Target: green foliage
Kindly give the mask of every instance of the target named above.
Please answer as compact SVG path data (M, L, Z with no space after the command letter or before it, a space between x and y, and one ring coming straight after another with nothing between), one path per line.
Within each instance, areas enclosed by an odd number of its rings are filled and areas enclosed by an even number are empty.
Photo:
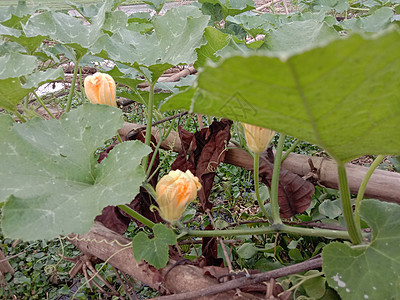
M155 10L157 14L160 12L163 7L165 3L165 0L149 0L147 1L142 1L147 4L151 7L151 8Z
M60 234L67 234L71 232L82 233L89 230L95 216L100 213L104 206L127 203L138 191L145 174L139 165L143 156L149 153L149 148L140 142L128 142L115 147L101 164L97 164L94 152L122 126L122 120L117 109L106 106L87 104L69 113L64 114L60 120L44 121L34 119L24 124L12 124L10 117L0 115L0 159L2 167L0 173L1 182L0 197L1 202L7 201L3 209L2 230L6 236L28 240L53 238ZM126 185L120 178L131 181Z
M318 145L325 149L330 155L344 162L366 154L398 154L400 147L400 131L396 130L397 116L400 112L400 86L396 83L400 80L397 70L400 63L400 52L394 50L400 47L400 35L396 30L392 32L369 39L354 35L349 38L335 41L322 48L316 48L290 57L280 54L251 55L246 57L236 56L227 59L217 66L208 66L200 73L196 90L191 88L184 92L173 96L162 106L162 110L185 108L198 113L215 115L245 122L283 132ZM383 90L386 96L380 97Z
M122 2L109 0L89 6L69 3L84 18L77 18L65 13L25 5L23 0L16 6L0 11L0 66L0 106L17 115L22 113L19 104L23 98L42 84L62 78L61 60L66 59L82 66L93 66L108 59L115 63L114 69L103 68L125 87L118 89L118 95L141 103L140 108L149 107L149 92L138 90L137 84L146 80L169 93L156 93L152 104L161 104L166 116L174 115L176 109L187 109L207 115L209 124L214 115L267 127L303 140L296 149L301 153L330 155L342 163L364 154L400 154L400 139L397 116L400 112L399 38L398 27L381 33L399 18L398 0L383 2L371 0L360 3L340 0L304 0L299 3L306 10L288 15L250 12L254 7L253 0L201 0L192 6L177 7L162 15L136 13L128 16L115 8ZM25 124L17 124L7 115L0 115L0 196L3 233L14 238L31 239L49 239L61 234L86 232L103 206L130 202L146 177L139 163L150 149L137 142L123 143L115 147L100 165L94 153L116 134L123 122L117 109L101 106L85 105L58 120L44 121L32 119ZM398 223L394 216L399 213L399 206L367 200L362 205L363 228L371 225L374 235L371 242L354 247L321 237L308 237L291 234L237 236L233 245L226 248L235 267L266 271L303 261L323 251L325 277L318 270L292 276L281 281L285 289L292 288L296 299L337 299L337 295L327 284L336 289L344 300L366 295L369 299L398 296L399 258L394 245L398 244ZM254 205L253 183L249 172L234 166L220 165L210 197L216 203L212 210L217 229L235 225L237 229L258 228L262 215ZM136 259L146 261L157 268L163 268L168 262L168 247L177 243L175 232L161 224L156 224L152 232L134 228L132 248ZM301 226L310 221L332 226L345 225L340 196L336 190L317 188L309 210L293 219ZM22 256L14 279L15 295L37 299L47 291L44 287L47 279L41 270L43 263L32 264L45 258L44 251ZM193 64L201 72L173 83L155 83L163 72L172 66ZM189 228L203 228L211 222L203 215L196 214L197 203L193 203L183 218ZM143 112L126 114L126 119L148 123L151 118L162 119L162 114L150 116ZM160 175L167 173L176 154L163 150ZM195 259L201 256L201 245L182 245L186 258ZM180 119L180 125L192 133L198 126L192 115ZM390 157L385 168L396 171L400 170L398 157ZM165 0L147 0L147 4L159 14ZM259 34L265 34L265 39L248 44L244 41L246 36L255 38ZM70 294L66 285L48 297ZM47 70L37 65L49 59L55 63ZM269 200L269 190L262 185L262 200ZM77 106L86 100L74 96ZM79 293L76 298L85 299L87 294ZM218 257L225 259L219 246ZM381 275L389 273L392 282ZM364 34L379 31L378 36ZM289 138L285 150L294 141ZM101 271L107 278L110 270ZM9 254L15 253L3 244ZM57 270L66 273L67 266ZM30 117L24 109L23 116Z
M221 16L225 20L229 16L234 16L241 13L254 9L254 0L221 0L223 1L217 0L199 0L199 4L201 2L203 11L212 15L215 21L221 20Z
M153 227L154 237L150 239L147 236L144 232L139 232L132 240L132 248L136 261L144 260L157 269L165 267L168 261L169 257L169 249L168 245L173 245L177 242L175 233L165 225L158 223Z
M400 295L400 252L398 252L400 223L398 216L400 213L400 206L392 203L380 202L376 200L364 200L362 204L360 213L365 222L372 228L373 237L371 243L357 246L352 246L337 242L333 242L326 246L322 252L323 264L323 270L326 276L329 285L336 289L343 299L360 299L360 297L366 299L397 299Z

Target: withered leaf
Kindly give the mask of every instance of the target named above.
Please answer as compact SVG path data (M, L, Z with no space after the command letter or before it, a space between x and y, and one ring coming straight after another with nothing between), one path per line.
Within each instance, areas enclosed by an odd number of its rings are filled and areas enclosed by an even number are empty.
M288 218L293 216L296 214L304 212L309 206L315 189L313 184L305 180L296 174L281 168L279 178L278 202L280 207L280 216L283 218ZM259 174L261 182L270 187L273 173L273 164L266 158L260 155L260 161Z
M222 258L218 258L218 252L217 248L218 244L217 239L214 237L203 237L202 240L202 255L204 256L206 263L207 266L219 266L223 263L223 259ZM205 230L212 230L213 226L210 224L206 226Z
M209 200L211 190L214 180L216 168L222 162L224 162L227 145L230 139L230 128L233 122L229 120L223 119L219 121L214 120L209 128L204 128L199 132L193 134L179 127L179 135L182 144L182 148L177 158L171 166L171 170L175 170L178 169L182 171L190 170L194 175L198 177L202 185L202 189L198 192L198 196L203 209L204 210L211 209L213 205Z

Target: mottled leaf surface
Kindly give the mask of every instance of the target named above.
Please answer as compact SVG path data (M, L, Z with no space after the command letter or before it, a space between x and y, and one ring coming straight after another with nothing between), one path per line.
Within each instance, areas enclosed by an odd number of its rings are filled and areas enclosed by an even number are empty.
M359 246L352 247L346 244L337 242L331 243L324 248L322 253L323 263L323 270L327 279L328 284L338 292L342 299L346 300L359 299L398 299L400 296L400 250L399 252L400 239L399 235L400 229L400 206L393 203L382 202L375 200L363 200L360 212L361 217L372 227L373 237L371 243L365 247Z
M7 116L0 116L0 202L7 201L3 209L2 230L5 236L27 240L50 239L62 234L83 233L89 230L94 218L105 206L129 203L138 192L145 175L140 165L141 158L149 152L149 148L140 142L125 142L115 147L101 164L97 163L94 151L103 145L105 140L113 136L123 123L119 110L108 106L86 104L71 112L63 115L60 120L50 120L46 121L35 119L23 124L16 124Z
M150 71L154 75L148 74L150 78L157 78L155 71L159 77L166 70L173 65L193 63L197 57L195 49L199 47L203 44L203 35L204 29L207 25L209 17L201 14L200 10L194 7L183 6L166 11L164 16L156 16L153 20L154 32L151 34L141 34L140 32L127 29L121 29L111 37L105 36L98 40L92 49L92 52L97 53L105 51L110 58L122 63L137 66L143 66L147 67L151 66Z

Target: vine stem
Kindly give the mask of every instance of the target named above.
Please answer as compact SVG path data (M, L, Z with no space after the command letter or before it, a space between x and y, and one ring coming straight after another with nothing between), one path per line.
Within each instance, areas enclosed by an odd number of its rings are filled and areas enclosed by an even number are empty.
M52 119L56 119L54 115L51 113L42 100L34 90L33 93L40 105L42 106Z
M280 224L274 224L270 226L266 226L255 228L234 229L226 230L187 230L185 234L190 236L205 237L228 236L251 235L267 234L276 233L283 233L296 234L304 236L308 236L323 237L339 239L351 240L350 234L346 231L337 230L333 230L314 228L309 228L295 227L287 225L282 223ZM369 234L365 234L366 238Z
M154 90L155 82L150 84L150 88L148 105L147 110L147 121L146 128L145 143L146 145L150 146L151 138L151 133L153 114L153 110L154 94ZM144 159L143 163L143 167L145 171L147 170L148 162L148 157L150 156L146 156Z
M361 232L357 226L356 227L355 221L353 215L352 207L350 197L350 192L347 178L346 169L344 163L340 161L336 161L338 168L339 186L340 192L343 211L344 216L346 223L347 229L351 239L352 243L356 245L362 243L362 237Z
M80 59L77 59L75 63L73 76L71 84L71 87L69 93L66 107L65 112L69 112L71 108L72 101L72 97L75 90L75 86L77 77L77 75L79 68L79 63Z
M22 123L25 123L26 121L26 120L23 116L22 114L21 114L16 110L12 112L19 118Z
M363 198L367 184L374 171L379 165L385 157L384 155L378 155L374 161L371 165L366 174L358 191L355 208L354 213L355 224L358 232L359 231L361 232L360 216L359 214L361 203L361 202Z
M285 134L280 133L280 136L278 142L274 163L273 173L271 183L271 206L272 216L274 224L282 224L282 221L280 217L279 210L278 196L279 186L279 176L281 163L282 159L282 155L283 147L286 136Z
M118 205L118 209L119 208L143 224L151 229L152 229L155 224L155 223L148 219L126 205Z
M267 210L266 210L263 202L260 197L259 188L259 153L256 153L255 151L254 156L254 181L256 198L259 206L261 210L266 218L270 218L269 217Z
M297 139L291 146L282 156L281 160L281 164L282 164L284 160L288 157L290 153L294 151L294 150L300 142L301 141Z
M151 160L146 174L147 182L150 181L154 174L150 174L153 165L157 154L160 148L162 141L165 140L166 137L168 137L173 128L174 122L171 122L171 123L166 133L164 131L162 135L160 133L160 137L158 142L153 152L152 158ZM156 173L157 171L153 172ZM158 168L157 169L158 171Z

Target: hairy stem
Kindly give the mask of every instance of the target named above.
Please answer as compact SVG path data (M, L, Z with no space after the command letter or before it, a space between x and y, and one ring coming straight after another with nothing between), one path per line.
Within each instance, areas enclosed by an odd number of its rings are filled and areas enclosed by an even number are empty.
M280 233L298 234L299 235L306 236L325 237L330 238L350 240L351 239L349 234L347 231L312 228L295 227L283 224L274 224L270 226L265 226L254 228L233 229L227 230L189 230L185 233L190 236L204 237L227 236L252 235Z
M282 156L281 161L281 165L286 158L287 158L290 153L294 151L294 150L300 142L300 140L296 139L296 140L291 146Z
M254 153L254 181L256 198L259 206L265 217L265 218L269 218L268 212L266 210L263 202L260 197L259 188L259 153Z
M151 133L153 114L154 90L155 84L156 83L151 83L150 86L149 98L147 110L147 120L146 129L145 144L149 146L150 146L151 138ZM144 159L143 164L144 170L147 170L148 162L148 157L147 155Z
M77 77L77 75L79 68L79 63L80 59L77 59L75 63L73 76L71 84L71 87L69 93L66 107L65 112L69 112L71 108L73 93L74 95L76 81Z
M147 168L146 178L148 178L147 182L148 181L153 177L153 173L150 177L151 170L154 163L155 159L160 147L163 140L167 137L168 137L173 128L174 122L171 122L171 123L166 133L167 134L160 135L159 141L158 142L153 152L152 158L149 165L148 170Z
M276 152L274 163L273 173L271 183L271 203L272 217L275 225L276 224L281 224L282 222L279 212L278 194L279 188L279 177L281 162L283 146L286 136L285 134L280 133L280 135L277 147Z
M34 90L33 93L36 98L36 99L39 103L51 117L51 118L56 119L55 117L48 109L45 105L41 98L41 96L40 98Z
M352 208L348 183L345 166L343 162L337 161L338 168L339 186L340 192L343 211L344 216L349 234L351 238L352 243L356 245L362 243L362 237L361 232L356 225L354 220Z
M355 224L357 229L357 231L361 231L360 218L359 214L361 202L363 198L367 184L374 171L379 165L385 157L384 155L378 155L374 161L371 165L366 174L358 191L355 208L354 213Z
M26 121L26 120L23 116L22 114L21 114L16 110L12 112L19 118L22 123L25 123Z
M118 209L119 208L128 214L135 219L151 229L152 229L155 224L155 223L148 219L126 205L118 205Z

